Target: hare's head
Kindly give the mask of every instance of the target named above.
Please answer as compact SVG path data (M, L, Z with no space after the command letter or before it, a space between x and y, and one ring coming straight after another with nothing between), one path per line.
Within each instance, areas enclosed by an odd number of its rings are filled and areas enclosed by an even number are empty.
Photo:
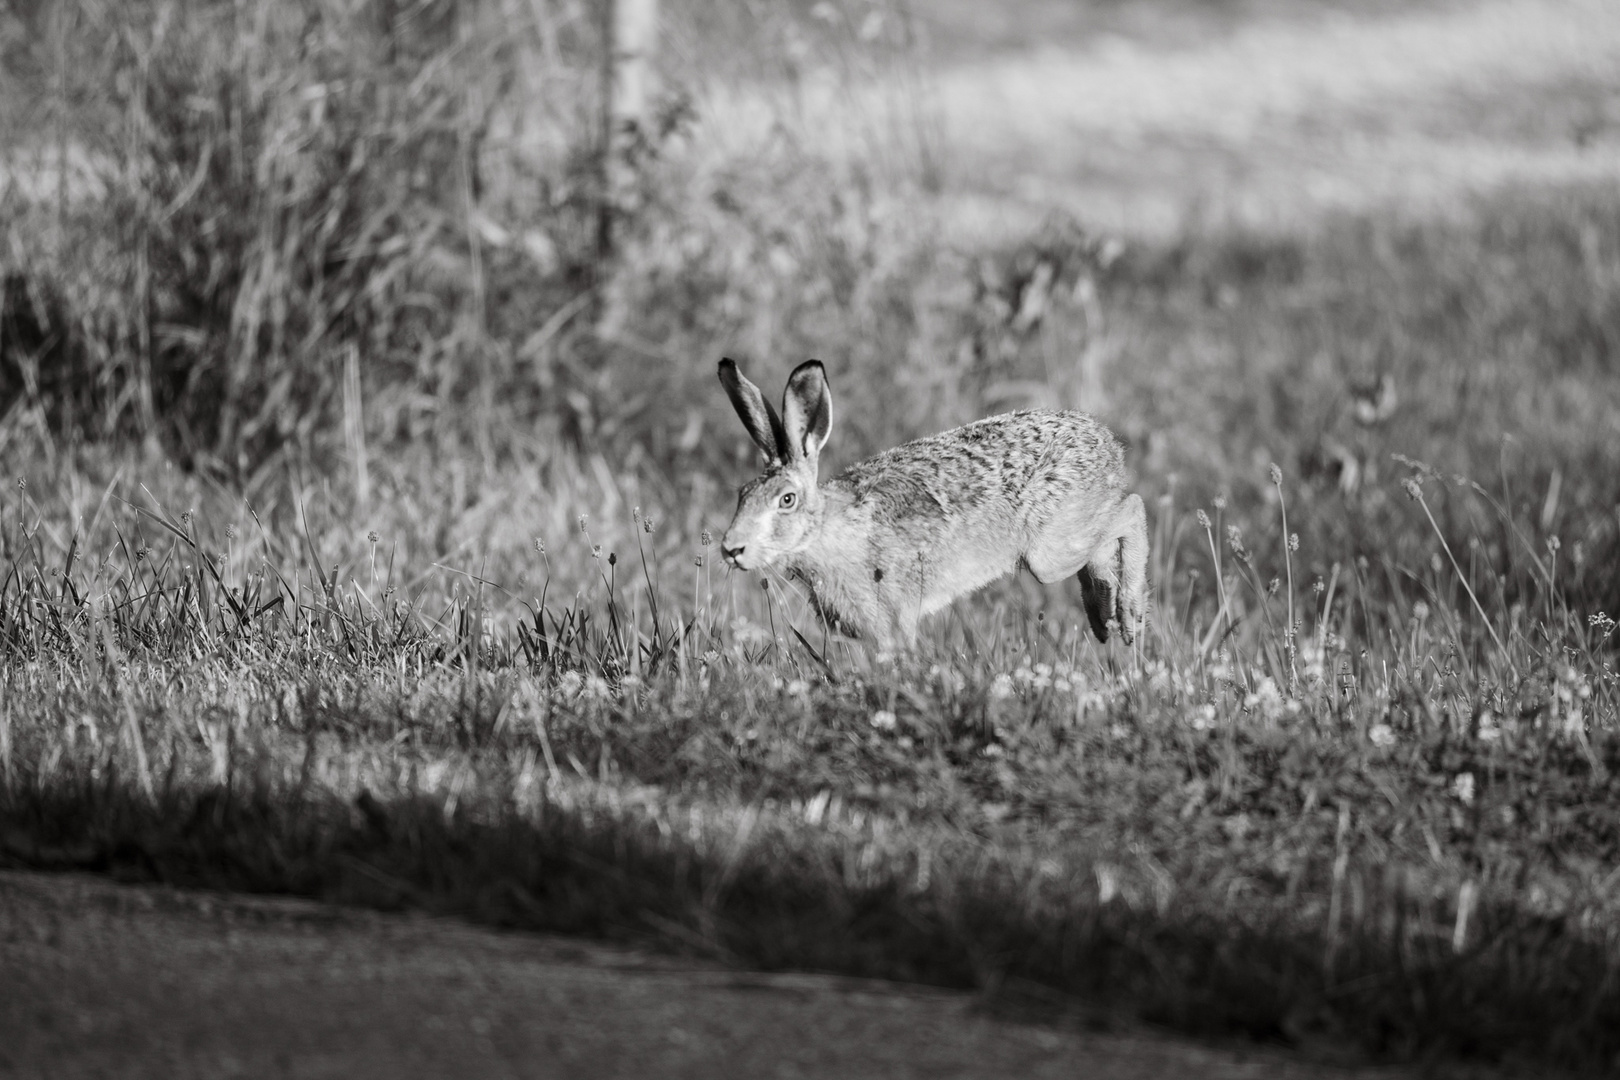
M737 511L720 544L726 562L741 569L760 569L785 556L803 550L821 526L825 503L817 487L818 456L829 435L832 417L830 392L822 365L814 359L798 366L788 378L780 417L756 386L744 377L733 361L724 358L719 365L719 378L750 435L766 457L765 473L741 488Z

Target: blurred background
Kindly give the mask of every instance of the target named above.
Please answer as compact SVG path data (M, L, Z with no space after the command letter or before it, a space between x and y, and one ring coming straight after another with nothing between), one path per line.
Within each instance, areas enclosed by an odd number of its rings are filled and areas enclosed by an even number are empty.
M1361 562L1372 590L1463 600L1395 480L1435 478L1439 523L1504 608L1552 589L1584 609L1620 605L1620 8L1607 0L749 0L619 0L656 18L612 66L610 6L581 0L12 0L0 10L0 472L21 479L44 517L91 527L113 493L137 490L233 539L227 557L250 567L298 513L323 564L458 566L520 591L543 572L589 579L591 547L625 548L641 528L656 552L699 555L758 462L714 380L723 354L769 389L808 356L828 364L836 406L827 467L992 412L1033 405L1093 411L1121 434L1154 523L1160 604L1213 602L1176 554L1206 540L1183 510L1210 505L1247 530L1264 575L1279 560L1269 463L1283 467L1305 580ZM1563 575L1548 576L1548 541L1564 550Z

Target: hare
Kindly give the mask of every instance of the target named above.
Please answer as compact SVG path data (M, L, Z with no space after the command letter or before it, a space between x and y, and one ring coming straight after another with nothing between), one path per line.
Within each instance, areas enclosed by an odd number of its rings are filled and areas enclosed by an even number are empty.
M1141 497L1127 492L1122 447L1110 432L1090 416L1077 412L1033 410L998 415L884 451L824 482L818 482L818 460L832 426L831 393L823 367L814 359L798 366L787 380L781 416L729 358L721 360L718 376L747 431L766 457L765 473L742 487L735 515L721 541L721 554L732 567L750 570L778 565L805 585L818 616L834 631L873 642L883 651L913 646L921 618L1025 565L1042 584L1078 575L1089 622L1098 640L1106 642L1112 620L1129 644L1145 616L1148 539Z

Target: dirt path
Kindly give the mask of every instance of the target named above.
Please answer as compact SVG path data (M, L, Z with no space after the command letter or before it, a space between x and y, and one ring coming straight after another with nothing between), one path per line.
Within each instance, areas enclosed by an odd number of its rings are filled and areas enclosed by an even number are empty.
M554 937L498 933L441 920L360 912L309 903L124 886L85 876L0 872L0 1074L9 1077L551 1077L1086 1077L1095 1080L1172 1077L1245 1080L1402 1075L1386 1071L1346 1072L1265 1053L1208 1048L1150 1033L1134 1036L1084 1034L990 1018L966 995L819 976L753 975Z

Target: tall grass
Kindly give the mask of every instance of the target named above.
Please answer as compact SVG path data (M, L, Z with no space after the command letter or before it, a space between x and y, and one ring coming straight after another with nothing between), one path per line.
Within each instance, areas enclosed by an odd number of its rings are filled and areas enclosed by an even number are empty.
M14 864L104 869L128 876L456 912L511 925L597 933L759 965L809 967L981 988L1011 1006L1080 1009L1101 1024L1131 1018L1397 1058L1437 1053L1588 1066L1611 1063L1620 1001L1613 991L1613 786L1620 757L1612 620L1566 620L1548 632L1521 614L1500 626L1504 649L1484 648L1462 612L1440 601L1405 614L1384 602L1386 642L1359 640L1353 603L1317 594L1297 640L1277 624L1286 600L1259 583L1246 550L1225 584L1265 611L1228 636L1218 609L1166 585L1158 623L1134 657L1085 643L1077 613L1037 619L1010 599L968 607L912 658L882 662L816 642L814 625L754 587L735 593L657 539L603 551L589 520L533 554L533 599L513 605L493 579L461 572L433 589L410 585L359 536L347 564L323 567L314 535L223 536L201 516L107 494L93 529L55 534L56 496L16 487L4 513L0 635L8 654L0 745L4 859Z
M976 987L999 1001L1409 1059L1435 1053L1611 1069L1620 1050L1614 906L1620 413L1615 397L1620 201L1614 188L1512 192L1439 222L1335 220L1295 237L1190 232L1167 245L1128 244L1062 220L988 250L953 251L932 203L925 137L889 177L858 157L829 160L789 123L746 153L704 131L680 102L709 92L701 39L816 33L805 49L857 49L864 22L675 7L665 103L618 261L594 264L592 21L570 4L103 5L87 0L5 16L7 157L0 439L0 861L456 912L505 924L602 933L764 966L805 966ZM1123 434L1154 520L1152 625L1136 650L1095 646L1068 591L1012 582L952 608L913 657L879 657L823 633L790 583L726 573L713 544L751 455L711 375L721 351L755 357L762 383L807 354L827 359L838 405L832 462L988 412L1027 405L1090 408ZM707 76L783 86L782 47Z

